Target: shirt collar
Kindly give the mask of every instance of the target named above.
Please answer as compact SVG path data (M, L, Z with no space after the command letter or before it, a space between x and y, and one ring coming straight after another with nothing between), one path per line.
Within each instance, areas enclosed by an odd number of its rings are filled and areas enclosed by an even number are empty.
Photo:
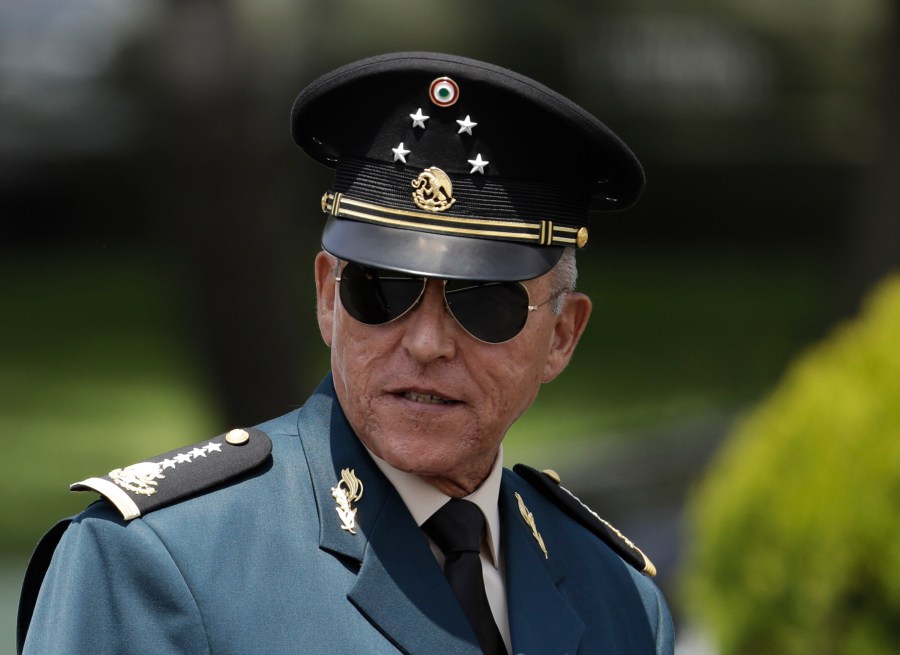
M417 475L399 470L369 451L370 456L397 491L419 527L451 498L426 482ZM499 496L503 465L503 449L501 445L489 475L476 490L464 498L477 505L485 517L487 528L487 543L490 549L493 563L497 568L500 541Z

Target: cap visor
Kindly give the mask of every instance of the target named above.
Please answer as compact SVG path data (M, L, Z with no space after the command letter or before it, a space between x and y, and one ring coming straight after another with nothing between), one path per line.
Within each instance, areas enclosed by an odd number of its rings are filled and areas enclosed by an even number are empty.
M546 273L556 264L563 252L563 247L534 246L487 239L428 233L419 231L399 229L337 218L330 216L325 226L322 238L322 247L336 257L366 265L436 278L502 281L531 279Z

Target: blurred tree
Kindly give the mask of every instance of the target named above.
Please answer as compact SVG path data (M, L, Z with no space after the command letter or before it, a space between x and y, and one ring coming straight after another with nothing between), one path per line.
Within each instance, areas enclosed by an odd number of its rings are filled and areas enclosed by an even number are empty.
M863 176L857 209L848 212L845 242L847 246L846 261L843 280L844 290L844 312L851 312L857 309L859 301L870 287L890 271L900 267L900 164L900 1L887 2L886 24L889 36L885 44L881 79L879 135L874 159Z
M716 637L721 655L764 653L771 655L886 655L900 652L900 452L900 279L897 275L877 288L860 319L837 329L831 337L796 362L772 396L747 419L728 442L693 498L690 557L683 575L688 603L698 621Z
M313 358L318 337L306 319L312 315L311 256L318 244L318 222L301 214L297 206L316 207L318 194L305 186L290 158L299 159L287 134L289 95L285 94L277 116L269 104L264 63L243 41L230 4L212 0L174 0L167 3L157 29L130 54L129 82L144 106L147 128L144 138L147 148L139 165L154 224L169 256L164 263L173 265L181 278L188 331L203 364L225 425L251 425L297 406L322 372L301 364Z

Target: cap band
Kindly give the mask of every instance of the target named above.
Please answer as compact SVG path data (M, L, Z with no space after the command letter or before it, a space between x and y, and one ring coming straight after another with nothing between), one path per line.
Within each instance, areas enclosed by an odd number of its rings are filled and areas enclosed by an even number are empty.
M352 198L340 193L327 192L322 199L322 208L324 212L340 218L435 233L524 242L532 244L551 246L571 246L584 247L587 241L587 229L555 225L552 220L529 221L503 221L485 218L449 216L390 208Z

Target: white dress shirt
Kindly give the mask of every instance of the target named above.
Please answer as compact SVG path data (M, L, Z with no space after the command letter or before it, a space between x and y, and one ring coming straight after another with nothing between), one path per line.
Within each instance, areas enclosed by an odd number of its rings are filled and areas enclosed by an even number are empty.
M481 547L481 563L486 592L493 616L506 646L507 652L511 652L511 643L505 587L505 573L501 557L500 540L499 494L502 475L503 450L501 446L493 466L488 476L476 490L464 498L479 507L486 519L486 534ZM374 461L395 488L419 527L451 498L417 476L395 468L369 451ZM429 537L431 549L442 569L445 555Z

